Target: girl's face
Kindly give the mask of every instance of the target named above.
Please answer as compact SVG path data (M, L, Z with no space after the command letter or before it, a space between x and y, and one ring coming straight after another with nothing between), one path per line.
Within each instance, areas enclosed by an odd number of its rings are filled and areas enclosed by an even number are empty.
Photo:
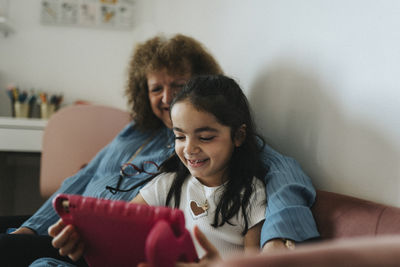
M166 69L162 69L164 70L151 72L147 73L147 77L148 93L150 103L153 113L169 128L173 127L171 121L169 114L169 109L171 101L178 91L180 91L187 80L191 77L190 71L182 75L176 75L172 76L168 74Z
M241 145L238 141L232 141L230 128L219 123L213 115L209 113L195 109L189 101L185 100L175 104L171 111L171 117L173 126L173 130L176 138L175 143L175 150L180 159L188 169L192 175L198 179L206 186L216 186L221 185L224 181L223 175L226 170L235 146Z

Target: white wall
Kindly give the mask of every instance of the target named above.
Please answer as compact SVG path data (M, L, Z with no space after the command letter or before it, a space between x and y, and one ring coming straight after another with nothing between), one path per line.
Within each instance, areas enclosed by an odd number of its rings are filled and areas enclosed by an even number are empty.
M255 111L257 123L268 141L280 151L296 158L311 177L317 188L339 192L389 204L400 206L400 102L400 2L395 0L310 0L306 1L286 0L253 0L249 1L231 0L168 0L147 0L137 1L135 28L129 32L65 27L43 26L39 23L40 0L11 0L10 5L10 15L13 20L16 33L6 38L0 36L0 88L11 82L21 85L65 92L66 103L82 99L124 108L123 89L125 85L126 69L133 45L159 32L188 34L202 41L218 59L226 73L237 79L245 90ZM8 112L7 102L2 89L0 97L0 112Z

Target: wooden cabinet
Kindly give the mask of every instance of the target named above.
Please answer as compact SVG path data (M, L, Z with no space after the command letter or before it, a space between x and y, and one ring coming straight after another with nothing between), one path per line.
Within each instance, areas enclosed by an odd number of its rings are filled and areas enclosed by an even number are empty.
M44 201L40 195L39 186L40 161L43 132L48 120L36 119L28 119L5 117L0 117L0 216L11 215L32 214Z

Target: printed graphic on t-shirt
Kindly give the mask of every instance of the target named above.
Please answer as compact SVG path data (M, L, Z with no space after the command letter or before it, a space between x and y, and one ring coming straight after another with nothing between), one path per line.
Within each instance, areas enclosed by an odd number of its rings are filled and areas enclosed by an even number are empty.
M206 210L209 208L204 205L201 205L196 202L195 200L190 200L190 207L191 213L193 217L193 219L197 219L208 215L208 211Z

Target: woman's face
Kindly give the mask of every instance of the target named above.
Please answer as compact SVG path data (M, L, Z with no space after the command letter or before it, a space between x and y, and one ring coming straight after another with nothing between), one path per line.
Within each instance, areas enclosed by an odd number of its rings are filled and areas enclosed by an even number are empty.
M170 104L177 93L181 90L185 83L189 80L191 76L190 72L180 75L169 75L165 69L158 71L154 71L147 73L147 77L148 93L150 103L153 113L169 128L173 127L171 121L169 114Z

